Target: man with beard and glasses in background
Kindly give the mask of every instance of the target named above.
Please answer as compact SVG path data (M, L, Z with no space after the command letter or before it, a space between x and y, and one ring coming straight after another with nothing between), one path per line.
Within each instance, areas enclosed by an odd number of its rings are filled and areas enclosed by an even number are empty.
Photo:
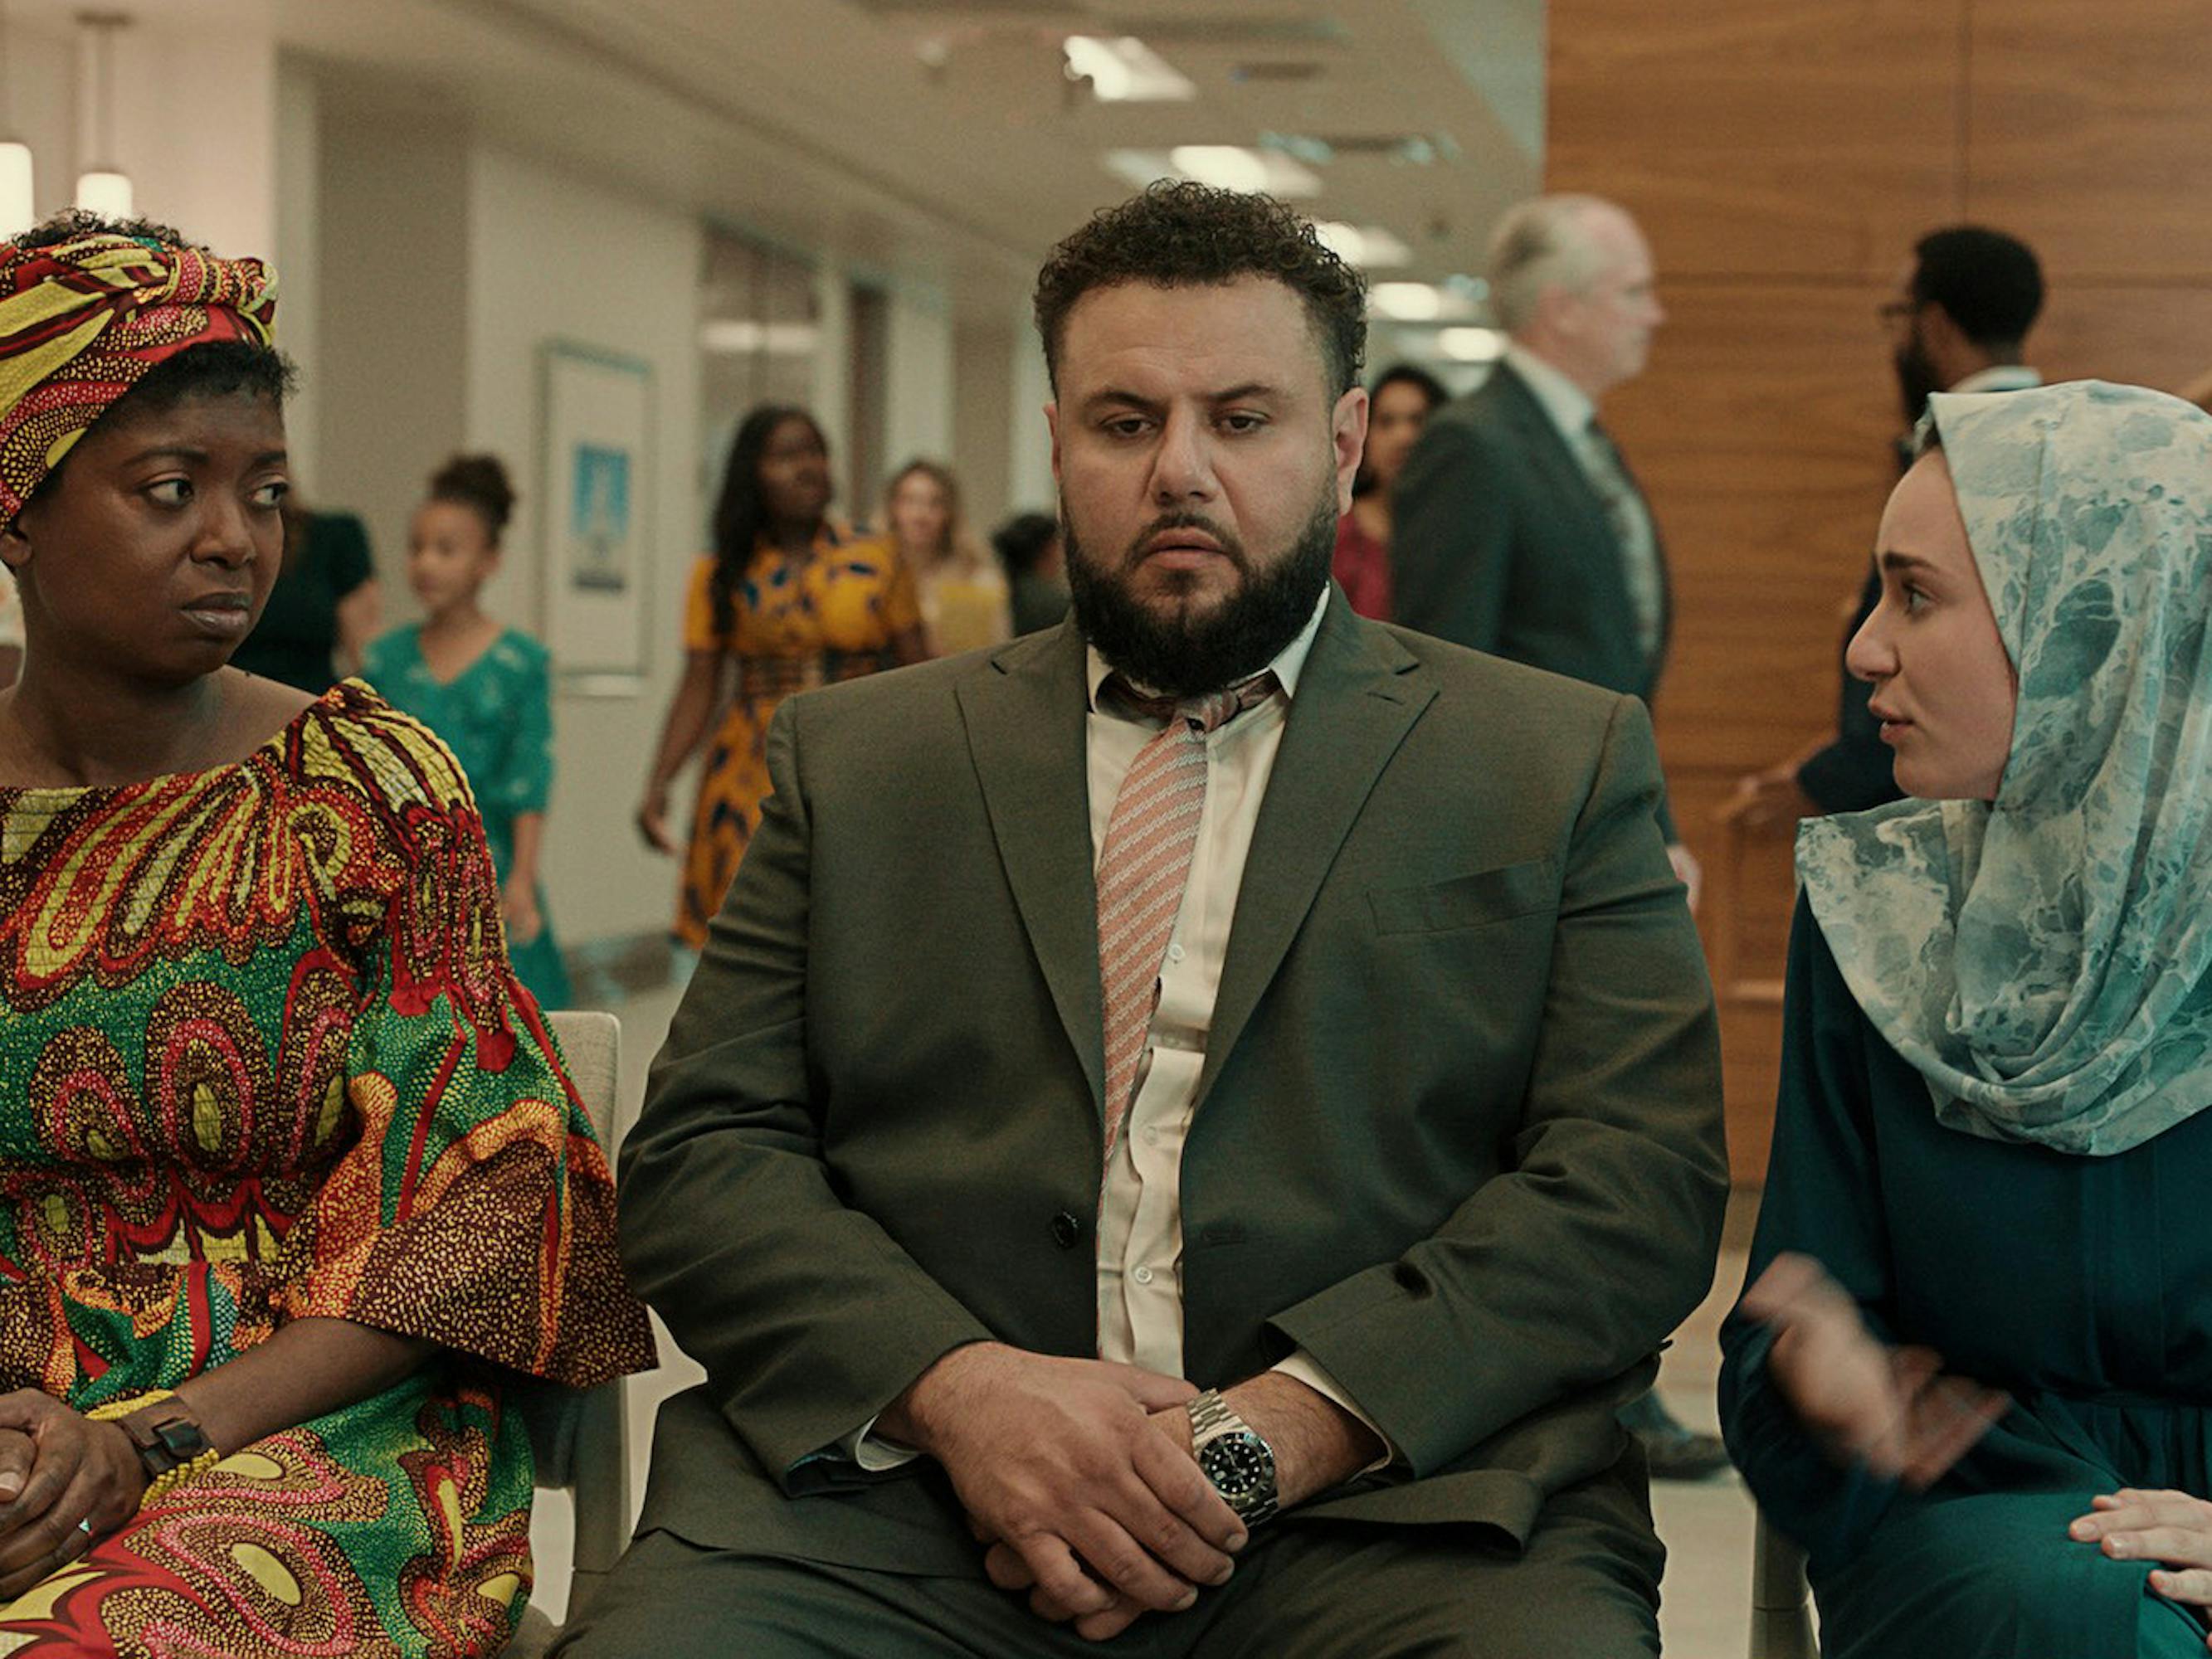
M1918 429L1934 392L2002 392L2039 386L2042 375L2025 362L2025 340L2043 307L2044 285L2039 264L2031 248L2010 235L1984 227L1962 226L1936 230L1921 239L1893 295L1877 308L1889 339L1905 425L1894 444L1900 476L1916 457ZM1892 775L1893 751L1880 739L1881 722L1868 710L1873 686L1843 668L1834 735L1740 781L1730 809L1753 823L1863 811L1902 799ZM1841 637L1847 647L1881 601L1881 574L1869 566L1857 603Z
M1615 1413L1649 1386L1659 1344L1709 1285L1726 1184L1714 1015L1698 942L1657 827L1660 772L1637 702L1358 618L1328 580L1334 540L1364 438L1363 282L1273 200L1176 183L1102 213L1053 251L1036 293L1073 602L1068 623L991 650L792 698L769 738L775 790L661 1054L622 1171L627 1265L708 1381L663 1408L641 1534L569 1638L578 1656L1069 1655L1102 1640L1153 1655L1656 1655L1659 1569L1640 1455Z

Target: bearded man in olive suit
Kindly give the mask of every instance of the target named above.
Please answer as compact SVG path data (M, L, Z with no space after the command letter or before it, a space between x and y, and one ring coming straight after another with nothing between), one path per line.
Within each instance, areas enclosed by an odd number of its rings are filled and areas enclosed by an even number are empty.
M1331 548L1364 440L1363 284L1279 204L1183 183L1102 214L1054 250L1037 287L1074 613L1064 627L985 652L794 697L769 739L775 792L678 1014L623 1160L624 1242L633 1277L709 1379L663 1409L641 1533L570 1639L583 1656L1072 1653L1527 1656L1656 1654L1658 1571L1640 1455L1615 1418L1711 1278L1725 1186L1714 1017L1698 944L1656 822L1661 781L1646 717L1636 701L1358 618L1328 581Z

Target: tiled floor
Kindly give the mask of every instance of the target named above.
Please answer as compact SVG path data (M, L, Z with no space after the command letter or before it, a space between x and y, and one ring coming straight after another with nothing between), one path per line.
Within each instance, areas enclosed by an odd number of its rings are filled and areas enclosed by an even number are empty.
M1655 1513L1669 1554L1661 1623L1668 1659L1743 1659L1748 1638L1753 1508L1739 1480L1732 1474L1698 1485L1662 1484L1655 1489ZM1748 1213L1734 1213L1713 1292L1679 1334L1663 1360L1660 1389L1678 1417L1691 1425L1713 1429L1717 1327L1741 1279ZM620 1127L634 1120L647 1066L665 1036L677 994L664 990L633 1000L617 1009L623 1023ZM556 1618L565 1605L571 1538L567 1504L556 1495L542 1495L533 1531L541 1580L533 1599ZM696 1370L678 1354L674 1364L631 1387L630 1413L634 1446L648 1446L652 1416L660 1399L689 1383ZM633 1504L641 1498L644 1458L635 1459Z

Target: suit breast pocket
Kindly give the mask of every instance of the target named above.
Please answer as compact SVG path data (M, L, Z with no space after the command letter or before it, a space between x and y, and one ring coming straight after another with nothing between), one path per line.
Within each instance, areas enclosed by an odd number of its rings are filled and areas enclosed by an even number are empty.
M1370 890L1368 896L1378 934L1433 933L1474 927L1556 907L1559 879L1555 859L1545 857L1472 872L1435 884Z

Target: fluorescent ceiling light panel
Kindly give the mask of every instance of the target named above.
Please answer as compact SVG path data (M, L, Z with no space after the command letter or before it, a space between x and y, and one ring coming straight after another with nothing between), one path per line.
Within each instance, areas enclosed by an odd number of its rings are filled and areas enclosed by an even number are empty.
M1165 152L1138 149L1116 149L1107 152L1103 159L1106 169L1134 188L1142 189L1158 179L1177 178L1178 174Z
M1454 287L1409 282L1385 282L1374 283L1370 289L1370 313L1395 321L1413 323L1472 323L1480 315L1477 304L1462 291Z
M1185 178L1224 189L1243 191L1264 191L1282 198L1310 198L1321 194L1323 187L1320 177L1293 159L1276 152L1222 145L1180 145L1169 151L1169 158L1176 171Z
M1100 101L1186 101L1196 97L1196 87L1134 36L1111 38L1071 34L1062 42L1066 70L1071 77L1087 79Z
M1505 343L1505 337L1496 330L1475 326L1454 326L1439 330L1437 338L1437 347L1446 356L1460 362L1493 362L1502 356Z
M1358 227L1344 222L1318 222L1315 227L1322 242L1349 264L1364 270L1400 268L1412 262L1412 252L1404 242L1381 226Z
M698 343L703 351L715 355L746 356L762 352L770 356L805 356L815 350L819 341L816 325L805 323L762 323L749 319L716 319L702 324Z
M1370 309L1376 313L1396 321L1430 322L1439 319L1443 311L1443 295L1432 285L1420 283L1389 282L1374 284L1370 290Z

